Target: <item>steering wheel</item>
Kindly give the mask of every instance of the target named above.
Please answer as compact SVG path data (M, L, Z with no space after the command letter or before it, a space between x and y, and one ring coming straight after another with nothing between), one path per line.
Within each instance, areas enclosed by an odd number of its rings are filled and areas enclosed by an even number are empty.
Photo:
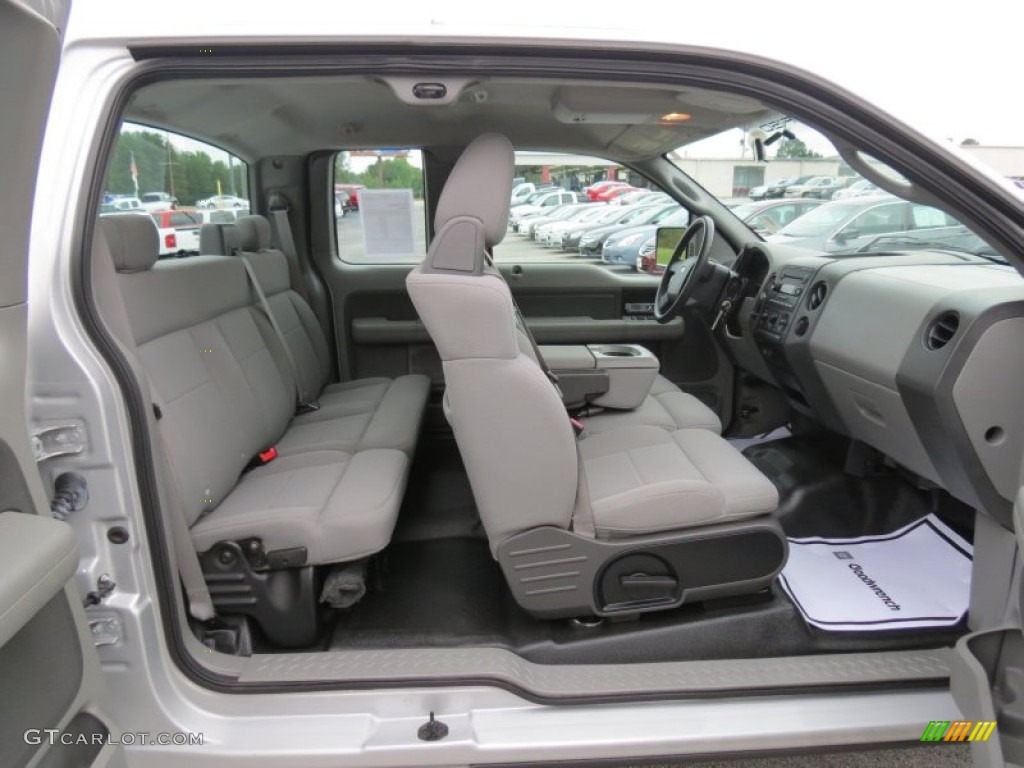
M708 216L699 216L689 225L675 249L660 281L654 301L654 318L661 323L668 323L681 312L696 288L707 264L714 237L715 228L714 221Z

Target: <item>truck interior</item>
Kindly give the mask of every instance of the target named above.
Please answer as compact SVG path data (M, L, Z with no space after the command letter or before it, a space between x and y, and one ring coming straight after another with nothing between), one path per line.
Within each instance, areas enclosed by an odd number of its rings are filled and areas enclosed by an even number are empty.
M986 232L973 215L907 170L902 180L883 178L862 152L898 166L898 158L843 134L836 116L796 110L780 93L762 96L741 73L695 65L681 74L580 56L532 61L496 53L249 59L241 52L211 68L185 59L131 84L111 118L86 226L87 310L96 316L105 357L116 366L154 482L145 501L147 549L160 552L164 620L196 664L248 681L235 662L281 658L273 679L318 681L365 651L460 649L466 678L485 679L474 651L501 649L533 665L594 665L830 656L840 665L863 654L917 652L918 669L896 679L932 679L934 657L972 629L967 611L934 623L830 629L809 621L780 577L800 542L884 538L925 519L964 557L1008 524L1024 437L1017 400L1024 283L985 237L974 250L921 240L881 242L864 252L828 254L763 240L672 160L676 150L739 128L751 132L789 115L832 140L847 163L903 198L938 206L972 232ZM519 151L570 152L621 164L686 207L691 221L664 275L641 274L574 258L524 260L502 255L515 161ZM252 210L231 223L204 224L197 253L163 255L152 217L131 212L95 214L121 123L174 132L221 148L243 161ZM414 147L423 157L423 259L350 262L337 246L333 167L338 151ZM884 600L868 573L858 585ZM165 52L139 50L158 66Z

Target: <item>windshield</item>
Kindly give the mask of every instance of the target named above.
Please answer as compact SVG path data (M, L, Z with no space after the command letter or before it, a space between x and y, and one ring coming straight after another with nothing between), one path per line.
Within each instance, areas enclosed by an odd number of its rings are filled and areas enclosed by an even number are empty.
M929 206L901 197L898 193L908 182L895 168L864 151L848 153L852 166L824 134L795 120L781 116L764 123L734 128L679 147L665 157L713 196L745 225L753 237L784 243L829 256L870 255L921 250L966 252L993 261L1003 261L994 249L960 220L955 210ZM889 190L876 186L875 179L892 179Z

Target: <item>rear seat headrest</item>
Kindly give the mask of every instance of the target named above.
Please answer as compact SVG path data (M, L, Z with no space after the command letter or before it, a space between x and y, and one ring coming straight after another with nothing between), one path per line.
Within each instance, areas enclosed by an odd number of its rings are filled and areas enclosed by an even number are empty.
M201 226L199 245L200 253L204 255L232 255L241 249L241 245L238 228L235 224L217 223L208 223Z
M102 215L99 219L99 228L106 238L116 271L123 273L147 271L154 265L159 256L159 233L155 222L148 214L132 213Z
M271 242L271 229L269 221L263 216L254 214L238 218L235 225L238 233L240 250L248 252L256 252L269 247Z

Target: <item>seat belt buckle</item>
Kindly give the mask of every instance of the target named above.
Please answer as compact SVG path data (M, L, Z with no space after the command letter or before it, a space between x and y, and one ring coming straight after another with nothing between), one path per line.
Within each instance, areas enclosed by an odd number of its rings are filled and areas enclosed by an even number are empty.
M321 406L317 401L306 403L300 403L296 410L297 415L307 414L305 413L315 412L319 410Z
M245 473L269 463L278 457L279 453L276 446L271 446L253 457L246 466L242 472Z
M578 438L582 435L585 430L585 426L582 422L575 418L569 416L569 421L574 431L575 436Z

